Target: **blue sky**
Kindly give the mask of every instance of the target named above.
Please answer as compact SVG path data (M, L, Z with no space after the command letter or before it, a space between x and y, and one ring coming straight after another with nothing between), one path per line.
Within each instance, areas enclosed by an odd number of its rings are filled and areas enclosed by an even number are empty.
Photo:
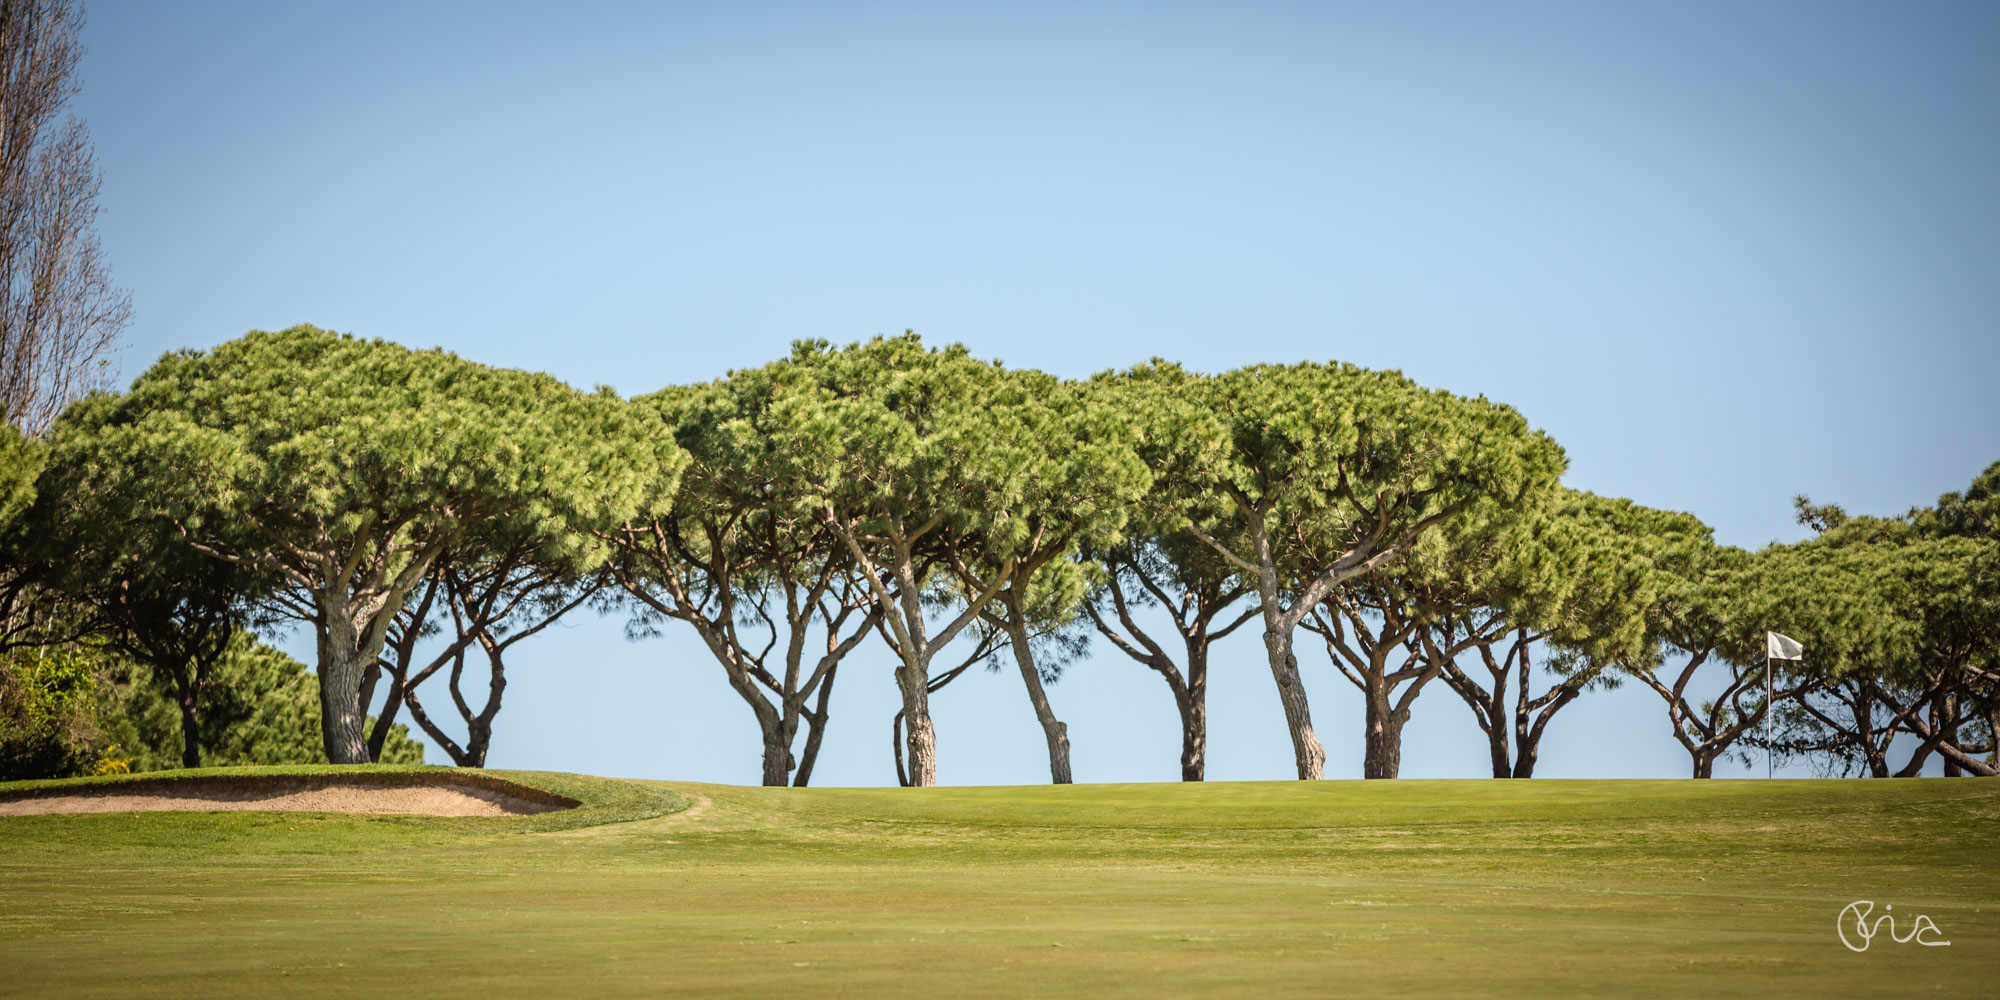
M1799 538L1789 501L1799 491L1869 513L1894 513L1962 486L2000 453L2000 196L2000 7L1985 3L1174 5L169 4L93 2L77 110L92 126L103 180L100 231L117 280L135 294L126 377L167 351L303 321L638 393L779 357L793 338L855 339L907 329L1018 365L1075 377L1161 355L1207 371L1261 361L1344 359L1513 404L1567 447L1570 485L1700 514L1734 545ZM584 619L523 644L496 732L493 765L746 782L757 778L755 725L689 635L627 643L619 619ZM1173 704L1159 681L1104 648L1051 690L1072 731L1079 780L1164 780L1176 776ZM1039 730L1015 676L969 677L939 699L942 779L949 783L1045 780ZM1568 708L1543 748L1549 775L1684 775L1687 765L1654 695L1630 685ZM1215 663L1211 776L1277 779L1291 768L1281 715L1254 637L1237 637ZM871 645L844 667L819 778L830 785L891 783L887 723L896 703L885 651ZM1479 776L1485 749L1465 707L1439 685L1419 700L1403 762L1408 776ZM1333 775L1359 774L1360 705L1326 664L1309 660L1307 680Z

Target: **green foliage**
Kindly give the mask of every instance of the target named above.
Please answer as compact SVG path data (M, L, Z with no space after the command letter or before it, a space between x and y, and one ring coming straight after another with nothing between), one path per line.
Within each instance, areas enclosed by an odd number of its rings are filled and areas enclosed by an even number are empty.
M72 632L73 609L44 586L45 573L40 555L42 532L31 515L38 492L38 480L49 456L44 442L26 437L0 413L0 654L12 649L32 648Z
M812 576L828 558L845 559L834 553L840 543L827 532L790 446L797 443L799 429L786 423L797 409L779 403L786 391L765 369L751 369L717 382L672 387L634 400L657 414L659 431L674 439L688 460L672 500L611 534L627 557L618 566L627 579L659 581L662 574L690 568L702 571L687 592L698 601L714 595L701 592L703 587L738 586L753 590L787 577ZM667 539L666 551L645 551L661 537Z
M1710 529L1691 515L1643 507L1627 500L1565 490L1554 519L1556 527L1547 534L1558 565L1568 570L1552 578L1544 569L1524 608L1526 620L1547 631L1553 644L1599 665L1644 659L1650 647L1645 626L1647 609L1655 599L1663 579L1651 571L1658 549L1706 544Z
M1599 666L1644 659L1650 647L1646 615L1665 579L1653 572L1656 549L1707 539L1708 528L1687 514L1654 510L1628 501L1560 487L1531 506L1468 512L1419 542L1395 575L1414 593L1419 614L1453 616L1480 609L1488 610L1486 631L1524 629Z
M1375 554L1412 543L1425 527L1458 513L1486 514L1530 503L1536 494L1553 489L1566 463L1560 448L1510 407L1421 387L1395 371L1374 371L1343 363L1247 366L1209 378L1157 360L1119 380L1133 396L1124 404L1142 416L1147 433L1142 453L1164 487L1153 494L1180 515L1205 524L1254 512L1269 524L1269 537L1285 540L1291 576L1304 584L1344 557Z
M1725 700L1706 707L1704 746L1722 745L1761 703L1744 671L1761 666L1764 631L1780 630L1807 644L1798 687L1856 678L1921 687L1953 728L1952 698L1976 702L1991 728L2000 663L2000 462L1932 507L1880 519L1797 498L1798 514L1820 537L1753 553L1718 545L1697 518L1561 488L1562 449L1508 406L1423 388L1400 374L1339 363L1250 366L1206 377L1161 360L1079 384L897 336L844 346L801 341L784 360L634 400L575 390L550 377L301 326L165 356L123 395L96 394L69 408L43 444L0 424L0 634L46 641L55 620L148 668L8 660L8 753L43 770L76 770L114 741L142 768L164 766L178 721L169 679L188 691L233 632L270 614L315 624L319 677L247 639L227 648L200 697L204 750L216 763L309 760L365 757L360 682L423 580L500 566L585 589L616 551L618 580L657 615L694 621L783 751L803 720L816 736L826 714L805 704L854 642L875 629L892 642L916 748L933 654L967 627L1008 632L1045 726L1056 725L1037 687L1077 648L1081 607L1103 580L1102 558L1215 597L1253 585L1303 775L1320 768L1291 636L1313 606L1330 601L1468 636L1476 613L1497 636L1553 644L1567 683L1616 663L1688 713L1687 674L1671 685L1654 675L1670 656L1730 668ZM777 672L733 630L759 621L788 660ZM803 667L803 635L841 635L815 667ZM519 620L478 623L489 639L527 631ZM414 752L400 728L383 759Z
M1783 731L1769 742L1776 753L1810 759L1822 772L1914 775L1933 751L1945 753L1950 766L1992 774L1994 767L1993 719L2000 716L2000 508L2000 462L1983 471L1965 492L1946 493L1935 507L1918 508L1901 517L1847 516L1836 507L1800 501L1801 521L1818 530L1818 537L1792 546L1774 546L1757 555L1769 571L1756 589L1764 604L1754 613L1805 645L1805 662L1794 669L1813 683L1780 716ZM1886 758L1898 732L1918 736L1917 748L1900 770Z
M1835 677L1861 673L1888 681L1906 681L1943 670L1992 669L2000 652L2000 540L1985 535L1992 509L2000 509L1990 492L2000 472L2000 464L1988 470L1967 494L1945 494L1937 508L1920 509L1903 518L1854 517L1796 546L1775 546L1761 554L1770 567L1762 582L1769 607L1759 611L1777 623L1771 627L1806 642L1818 670Z
M1024 457L1019 472L1022 487L1000 519L1004 532L988 527L974 550L987 561L1011 551L1031 560L1035 552L1060 551L1071 546L1100 547L1116 543L1139 502L1153 486L1153 475L1138 453L1140 426L1121 406L1122 399L1091 386L1065 382L1038 371L1018 370L1004 373L1005 390L981 411L1001 424L1000 432Z
M970 535L953 555L969 600L998 575L1007 577L1005 587L987 610L993 622L1014 636L1015 657L1045 680L1054 680L1067 660L1074 659L1089 627L1080 610L1091 586L1092 570L1071 556L1119 544L1126 521L1152 486L1152 475L1137 453L1138 428L1110 394L1029 370L1006 373L1013 389L1005 396L1006 414L991 406L983 412L1014 425L1009 433L1025 452L1021 491L987 529ZM1036 645L1052 655L1035 658ZM1039 636L1039 643L1025 639L1031 631Z
M0 656L0 780L59 777L91 773L100 758L97 747L101 745L97 716L98 676L102 658L89 648L67 645L37 649L18 649Z
M914 334L833 348L823 342L800 342L789 359L766 367L775 395L772 410L786 434L776 443L797 481L805 486L802 501L856 520L859 532L869 536L916 535L937 531L939 540L982 534L992 539L989 547L1009 547L1026 538L1033 529L1013 515L1032 488L1032 470L1043 447L1023 418L1020 405L1026 386L995 364L974 359L961 345L927 349Z
M123 396L95 396L70 409L53 436L56 460L72 470L76 488L118 497L134 524L166 526L206 554L253 568L278 582L267 598L273 608L317 628L328 753L344 763L366 759L358 699L361 670L379 654L388 629L410 594L440 556L467 541L533 545L544 560L582 569L605 555L599 532L667 501L683 459L669 436L651 433L646 414L606 391L585 395L544 374L495 369L438 350L422 351L301 326L274 333L257 331L213 349L167 354Z
M1952 492L1942 495L1935 507L1912 512L1912 520L1917 528L1927 534L1936 536L1951 535L2000 541L2000 461L1996 461L1981 472L1964 492Z
M316 679L310 669L282 652L247 635L239 634L212 670L200 702L202 760L205 766L304 764L324 762ZM155 674L129 662L115 662L107 668L100 712L103 737L116 743L130 759L132 772L180 768L181 757L180 712L171 687ZM382 764L422 764L423 748L401 724L393 726L384 745Z
M758 722L764 746L765 783L809 782L837 666L878 621L852 572L852 555L828 524L813 487L792 458L801 408L792 405L793 387L768 365L715 382L663 390L636 401L658 413L660 432L673 436L689 459L672 504L608 533L618 552L611 570L636 611L629 630L648 635L666 618L681 619L694 627ZM808 656L807 633L824 629L824 655ZM802 756L791 746L803 725L809 731Z
M38 441L25 437L13 423L4 420L4 413L0 411L0 543L7 538L9 528L32 502L36 494L35 484L47 457L46 448Z
M1419 541L1404 562L1375 573L1382 600L1402 600L1401 619L1422 621L1425 630L1417 636L1425 657L1467 705L1487 737L1495 777L1530 777L1544 732L1554 716L1587 690L1619 686L1626 674L1617 668L1652 662L1656 640L1647 622L1665 575L1655 572L1654 551L1678 538L1706 543L1707 528L1691 517L1579 491L1560 489L1525 506L1467 512ZM1537 693L1531 673L1536 665L1558 680ZM1461 669L1458 656L1475 651L1484 671Z
M1844 508L1836 504L1815 504L1807 495L1801 494L1794 498L1795 519L1800 524L1822 533L1846 523L1849 517Z
M55 436L62 460L84 467L86 480L122 485L138 516L161 518L217 550L274 565L309 585L315 547L373 545L391 554L376 573L393 577L437 543L481 522L544 539L551 555L589 561L598 542L578 527L624 520L653 501L661 476L681 462L671 441L645 432L638 413L606 391L587 396L544 374L489 368L438 350L421 351L302 326L275 333L255 332L207 351L167 354L122 397L99 396L85 403Z

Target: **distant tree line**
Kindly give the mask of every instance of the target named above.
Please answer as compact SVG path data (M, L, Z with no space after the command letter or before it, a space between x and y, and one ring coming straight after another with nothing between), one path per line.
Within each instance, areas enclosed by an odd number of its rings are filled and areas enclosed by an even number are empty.
M264 705L283 685L249 635L294 622L315 638L311 723L326 761L352 764L409 755L404 715L460 766L484 765L506 685L506 654L580 606L626 609L636 634L691 627L758 725L764 784L809 783L842 666L865 643L887 647L902 706L890 722L903 783L936 784L938 732L930 699L976 666L1014 670L1045 737L1052 781L1071 780L1071 742L1051 687L1094 648L1153 672L1173 695L1183 779L1205 777L1207 679L1214 644L1238 633L1258 636L1302 780L1323 776L1326 755L1300 662L1321 657L1361 695L1364 775L1394 778L1419 694L1448 689L1486 737L1494 777L1532 777L1549 726L1592 691L1634 681L1655 692L1697 778L1728 756L1769 753L1837 774L1915 775L1935 756L1948 774L1995 775L2000 645L2000 462L1962 491L1900 518L1865 518L1799 498L1812 540L1751 551L1716 544L1699 518L1564 488L1562 449L1508 406L1421 387L1399 374L1339 364L1256 365L1208 376L1160 361L1075 382L895 336L844 346L802 341L787 359L635 398L304 326L166 356L122 394L96 392L69 406L42 436L0 430L0 724L24 734L64 712L46 664L85 656L124 665L109 688L152 701L117 716L133 744L177 732L180 765L253 758L301 729L299 701ZM1805 658L1765 664L1767 630L1800 640Z

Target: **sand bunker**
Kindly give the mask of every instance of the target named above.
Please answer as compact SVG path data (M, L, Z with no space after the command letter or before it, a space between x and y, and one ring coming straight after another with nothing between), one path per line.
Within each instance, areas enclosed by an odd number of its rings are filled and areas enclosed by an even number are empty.
M490 778L442 774L388 775L249 776L221 778L144 780L81 788L45 789L0 798L0 816L145 811L242 811L246 810L501 817L536 814L573 807L579 803L546 792Z

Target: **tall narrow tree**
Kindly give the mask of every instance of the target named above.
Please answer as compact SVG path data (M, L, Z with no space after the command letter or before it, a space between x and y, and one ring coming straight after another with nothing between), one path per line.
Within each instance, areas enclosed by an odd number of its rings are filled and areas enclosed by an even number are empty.
M41 436L66 405L93 389L109 387L115 374L109 362L130 315L130 294L114 289L95 229L99 183L88 129L81 120L63 113L79 87L75 72L84 51L78 36L83 22L82 4L68 0L0 0L0 414L31 436Z
M33 569L40 561L32 551L40 546L41 529L32 526L27 516L37 496L37 483L47 462L47 444L27 437L10 422L0 420L0 655L16 648L40 643L48 615L47 601L38 599L44 588Z

